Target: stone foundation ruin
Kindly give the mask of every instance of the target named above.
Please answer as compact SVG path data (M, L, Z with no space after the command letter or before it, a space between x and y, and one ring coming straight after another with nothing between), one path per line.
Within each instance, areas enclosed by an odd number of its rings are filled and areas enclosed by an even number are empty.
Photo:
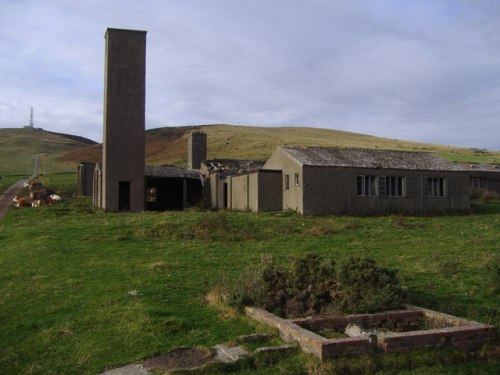
M477 350L483 345L495 341L496 330L494 326L483 324L411 305L404 305L402 310L392 311L370 314L347 315L331 317L312 317L289 320L281 318L262 309L250 307L246 307L246 314L256 320L269 325L278 329L283 341L298 343L303 351L313 354L323 360L331 359L337 356L372 353L405 352L418 349L448 347L467 350ZM345 337L329 339L316 332L327 330L341 334L346 334Z

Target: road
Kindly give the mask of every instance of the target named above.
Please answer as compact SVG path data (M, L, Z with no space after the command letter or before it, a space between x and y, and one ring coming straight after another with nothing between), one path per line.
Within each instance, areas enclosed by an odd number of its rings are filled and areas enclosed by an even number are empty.
M26 180L20 180L14 184L2 194L0 194L0 221L13 206L14 203L13 200L16 195L23 187L23 185Z

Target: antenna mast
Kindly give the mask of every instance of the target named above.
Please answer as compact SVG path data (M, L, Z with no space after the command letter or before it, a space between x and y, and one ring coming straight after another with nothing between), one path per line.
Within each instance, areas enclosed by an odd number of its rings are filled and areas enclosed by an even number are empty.
M30 118L29 126L28 127L32 129L34 128L33 110L33 107L31 107Z

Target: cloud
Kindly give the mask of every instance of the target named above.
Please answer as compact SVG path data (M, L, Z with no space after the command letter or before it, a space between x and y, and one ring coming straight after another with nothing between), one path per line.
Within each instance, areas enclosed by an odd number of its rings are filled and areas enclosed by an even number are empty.
M63 1L5 0L0 5L0 49L7 52L0 56L1 88L0 94L0 126L20 126L28 121L30 106L35 107L35 121L40 127L101 139L104 54L104 34L107 26L147 30L147 80L146 117L147 127L215 123L229 123L274 126L288 125L326 127L394 138L484 148L499 149L498 104L500 85L500 4L492 0L397 1L393 0L367 1L238 0L132 1Z

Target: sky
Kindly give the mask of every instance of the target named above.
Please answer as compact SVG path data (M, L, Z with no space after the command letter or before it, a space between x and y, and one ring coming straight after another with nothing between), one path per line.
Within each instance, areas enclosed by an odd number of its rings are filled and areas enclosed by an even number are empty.
M343 130L388 138L494 150L500 150L500 0L125 0L0 0L0 128L21 127L29 124L30 108L34 107L34 126L47 130L83 136L101 142L104 83L104 35L108 27L147 30L146 75L146 128L220 123L259 126L302 126Z

